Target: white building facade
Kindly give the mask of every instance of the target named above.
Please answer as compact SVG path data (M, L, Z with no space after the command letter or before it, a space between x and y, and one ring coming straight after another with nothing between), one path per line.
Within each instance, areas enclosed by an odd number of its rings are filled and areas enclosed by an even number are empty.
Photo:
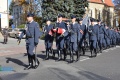
M9 27L8 24L9 26L9 21L8 8L8 1L6 0L0 0L0 29L3 28L7 27L5 26Z

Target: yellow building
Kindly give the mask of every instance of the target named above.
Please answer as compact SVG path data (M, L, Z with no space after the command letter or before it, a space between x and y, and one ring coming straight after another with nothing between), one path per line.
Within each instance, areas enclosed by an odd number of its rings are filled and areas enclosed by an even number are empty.
M112 0L88 0L89 2L89 6L88 11L89 17L92 17L96 19L100 19L104 22L109 26L112 26L113 28L114 20L114 3L113 5Z

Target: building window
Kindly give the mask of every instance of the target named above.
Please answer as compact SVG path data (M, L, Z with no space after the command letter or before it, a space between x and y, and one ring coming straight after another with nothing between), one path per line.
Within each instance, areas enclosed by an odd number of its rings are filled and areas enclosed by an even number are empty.
M95 17L97 20L98 16L98 12L96 8L95 9Z

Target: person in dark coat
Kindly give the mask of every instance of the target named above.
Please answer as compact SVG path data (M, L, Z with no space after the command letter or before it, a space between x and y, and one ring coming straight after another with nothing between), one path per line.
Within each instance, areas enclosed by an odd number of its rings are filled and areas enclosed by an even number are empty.
M70 28L71 30L70 20L66 20L65 23L66 21L66 33L67 35L65 37L65 46L66 54L70 53Z
M99 27L98 26L94 24L95 20L95 19L92 18L91 20L91 24L88 28L89 35L90 45L91 57L93 57L93 53L94 53L94 57L98 56L97 55L97 42L99 39Z
M80 35L79 48L82 49L83 55L85 55L85 44L84 43L86 42L84 42L86 38L86 31L87 33L86 25L84 24L82 24L82 20L84 19L80 18L77 20L79 21L79 25L80 31L79 30Z
M32 68L36 69L39 65L39 62L35 54L37 54L33 52L34 48L36 53L36 48L38 44L40 35L39 24L38 23L34 21L33 16L34 18L34 14L30 13L28 13L27 16L28 23L26 24L26 28L25 29L21 34L18 40L18 42L20 42L23 36L26 35L26 48L28 56L28 60L29 64L28 67L25 68L25 70L31 69ZM33 66L33 60L35 62L35 66Z
M100 53L102 53L103 47L103 45L104 41L103 43L104 37L105 36L107 36L105 27L101 24L101 20L97 20L98 25L97 23L97 25L99 29L99 38L98 45L100 49Z
M62 20L63 15L59 14L58 16L58 20L56 24L56 43L58 55L58 61L62 60L62 54L64 54L64 61L66 57L66 52L64 46L64 42L65 36L64 38L64 33L66 30L66 26L64 22Z
M46 21L46 27L45 25L43 32L44 30L45 36L45 46L46 52L46 56L45 60L48 60L49 58L49 54L51 50L52 52L52 47L54 38L52 30L53 28L53 24L52 26L51 21L52 20L48 19Z
M78 61L80 57L80 54L78 52L78 46L77 42L80 41L79 38L80 40L79 35L80 37L79 31L80 33L79 25L76 21L76 16L74 15L71 16L72 22L70 32L71 33L70 36L70 62L73 62L74 60L74 54L78 55L77 56L76 61Z
M7 26L3 29L2 34L4 38L3 43L3 44L7 44L8 40L8 30Z
M106 44L107 42L107 47L110 48L110 44L111 36L110 28L107 26L105 26L106 30L106 34L108 35L105 36Z

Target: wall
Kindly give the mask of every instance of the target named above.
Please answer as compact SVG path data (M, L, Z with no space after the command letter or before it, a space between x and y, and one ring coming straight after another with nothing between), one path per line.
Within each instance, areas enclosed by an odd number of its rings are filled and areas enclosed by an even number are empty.
M104 23L108 22L106 20L110 19L110 23L107 25L111 24L109 25L113 26L113 23L114 19L113 21L114 17L114 7L109 7L103 4L93 3L89 3L89 16L94 18L97 19L98 19L98 15L100 11L100 19L103 20L104 20L104 18L106 22ZM112 16L108 17L107 16L107 14L104 14L103 9L105 9L109 12L111 13L108 13ZM106 17L107 19L105 19ZM92 12L92 13L91 14L91 12Z
M8 21L7 8L7 0L0 0L0 8L1 20L1 28L5 28L3 27L8 26Z

